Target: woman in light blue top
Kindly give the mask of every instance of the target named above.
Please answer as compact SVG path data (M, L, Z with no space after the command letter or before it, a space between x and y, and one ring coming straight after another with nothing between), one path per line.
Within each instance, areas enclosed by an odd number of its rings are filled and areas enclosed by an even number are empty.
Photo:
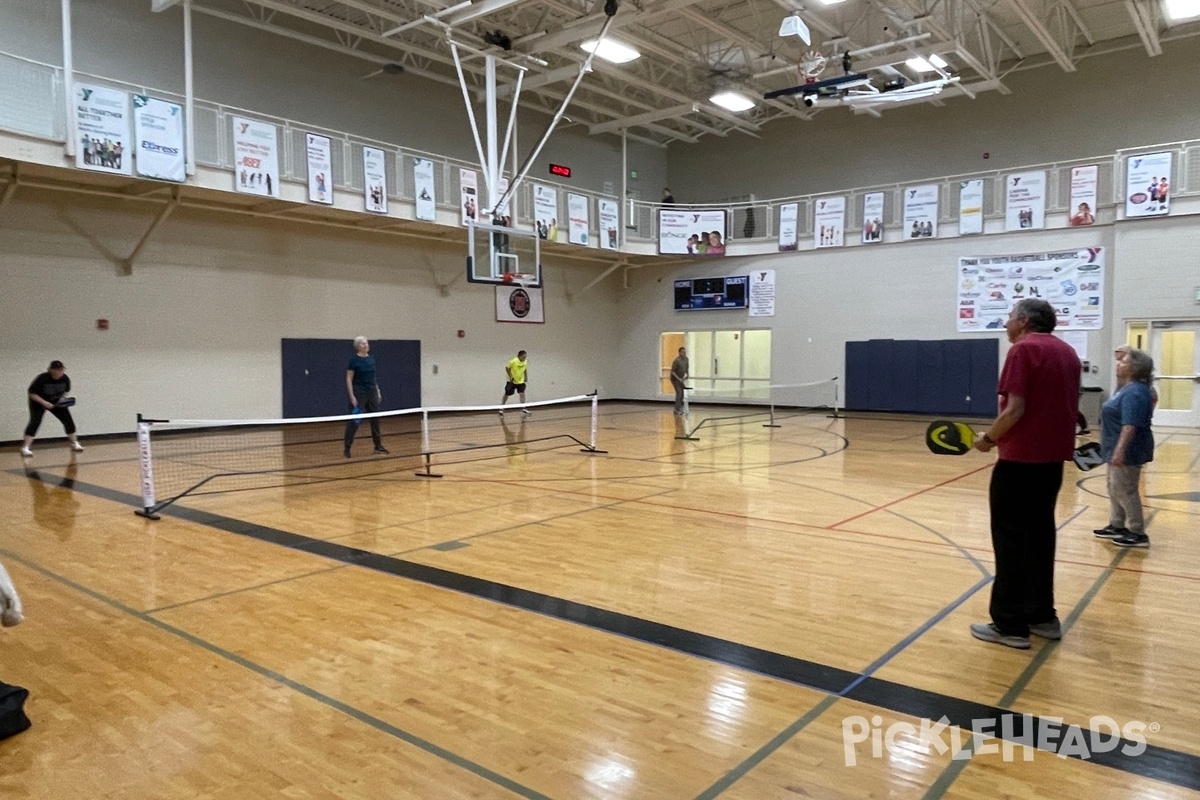
M1103 405L1101 411L1101 453L1108 466L1108 487L1110 499L1110 523L1094 532L1098 537L1110 539L1113 544L1124 547L1149 547L1149 539L1146 533L1139 489L1142 467L1153 460L1154 448L1151 420L1154 405L1150 385L1153 374L1153 359L1143 351L1130 347L1117 364L1118 389Z

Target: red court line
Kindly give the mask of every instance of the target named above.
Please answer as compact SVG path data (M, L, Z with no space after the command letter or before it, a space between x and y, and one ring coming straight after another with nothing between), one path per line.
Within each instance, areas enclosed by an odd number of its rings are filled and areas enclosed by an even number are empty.
M835 529L839 526L908 500L975 474L992 467L994 463L989 463L980 467L941 482L922 489L905 496L881 505L826 526L829 529Z

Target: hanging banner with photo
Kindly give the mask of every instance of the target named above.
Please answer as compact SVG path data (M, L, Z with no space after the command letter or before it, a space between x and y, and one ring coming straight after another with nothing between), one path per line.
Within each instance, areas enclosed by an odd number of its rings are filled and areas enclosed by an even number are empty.
M512 224L511 213L511 197L507 197L504 201L494 216L502 221L502 224L507 226ZM500 177L498 181L497 198L504 196L508 190L510 183L508 177Z
M535 229L540 239L556 242L558 233L557 218L557 189L535 183L533 187L534 195L534 217Z
M1169 213L1170 185L1170 177L1172 165L1172 152L1161 152L1127 157L1126 163L1126 217L1141 217L1165 215Z
M538 288L507 285L495 285L495 317L497 322L544 324L543 290Z
M828 198L816 198L813 202L814 214L813 235L815 248L840 247L844 245L845 222L845 197L832 197Z
M884 192L872 192L864 195L863 206L863 220L862 243L882 243L884 230Z
M1104 252L1102 247L1073 250L1010 256L967 257L959 259L957 278L957 331L962 332L993 332L1002 331L1012 309L1020 300L1032 298L1044 299L1054 307L1057 317L1057 331L1102 329L1104 292Z
M1006 195L1006 231L1035 229L1045 228L1045 211L1047 180L1047 174L1044 170L1011 174L1005 177Z
M1070 205L1069 210L1070 217L1068 223L1072 226L1085 226L1094 224L1097 205L1098 191L1098 165L1089 165L1072 168L1071 175Z
M232 121L234 138L235 188L238 192L279 198L280 194L278 160L277 130L274 124L234 117Z
M666 254L724 256L725 252L724 235L727 223L725 210L683 210L659 208L659 254Z
M434 175L434 165L431 159L414 158L414 167L415 218L419 220L430 221L436 221L436 199Z
M387 198L386 157L384 150L363 146L364 187L364 209L369 212L384 214L388 213Z
M460 168L460 202L461 224L465 226L470 223L479 221L478 177L476 172L470 169Z
M937 233L939 197L937 184L903 188L903 234L905 239L912 240L935 237Z
M77 141L76 166L83 169L127 175L132 175L132 159L129 152L130 123L128 109L128 94L122 91L107 88L74 84Z
M616 200L598 199L600 232L599 237L599 244L602 249L616 250L618 246L618 204Z
M775 270L759 270L749 273L749 310L748 315L752 317L767 317L775 315Z
M333 204L331 140L327 137L309 133L305 133L309 201L324 204Z
M798 203L788 203L780 206L779 215L779 229L778 247L780 251L794 251L798 249Z
M574 244L589 245L590 213L588 200L586 196L571 193L567 193L568 209L568 242Z
M136 171L138 175L160 180L182 182L186 180L186 163L184 145L183 109L179 105L144 95L135 95L133 97L134 138L136 142Z
M960 181L960 192L959 205L960 209L959 222L959 235L974 235L983 233L983 217L984 183L982 179Z

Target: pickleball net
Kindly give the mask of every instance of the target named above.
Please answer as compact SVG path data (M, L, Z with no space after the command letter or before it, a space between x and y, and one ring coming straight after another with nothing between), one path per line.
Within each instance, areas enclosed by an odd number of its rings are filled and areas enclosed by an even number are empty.
M379 477L410 471L420 477L435 478L449 465L492 458L503 451L535 452L579 445L581 453L598 454L606 452L598 448L598 395L594 393L521 404L425 407L402 410L291 419L185 419L138 416L137 431L142 508L136 513L155 520L158 512L184 497ZM350 457L344 456L344 438L348 423L356 428ZM370 422L377 422L383 453L376 450Z

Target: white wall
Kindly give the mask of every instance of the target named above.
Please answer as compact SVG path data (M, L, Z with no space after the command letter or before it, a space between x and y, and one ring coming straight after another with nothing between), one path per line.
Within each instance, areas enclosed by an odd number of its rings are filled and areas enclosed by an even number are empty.
M150 222L153 207L22 189L0 215L0 382L0 419L7 420L0 441L18 439L26 417L24 388L53 358L64 361L80 402L75 413L83 435L132 431L136 413L193 418L273 418L281 415L280 339L287 337L346 338L348 354L353 336L422 340L422 397L426 405L495 404L503 391L503 364L521 348L530 351L531 399L548 399L608 388L607 372L616 369L597 344L612 341L611 289L598 286L572 306L564 297L567 286L577 290L592 276L588 270L546 268L546 325L496 324L493 288L459 282L443 297L434 285L465 273L465 245L439 251L417 248L391 237L180 210L158 230L128 277L120 277L100 250L125 257ZM47 436L61 435L52 419L42 429ZM109 319L111 330L97 331L95 320Z

